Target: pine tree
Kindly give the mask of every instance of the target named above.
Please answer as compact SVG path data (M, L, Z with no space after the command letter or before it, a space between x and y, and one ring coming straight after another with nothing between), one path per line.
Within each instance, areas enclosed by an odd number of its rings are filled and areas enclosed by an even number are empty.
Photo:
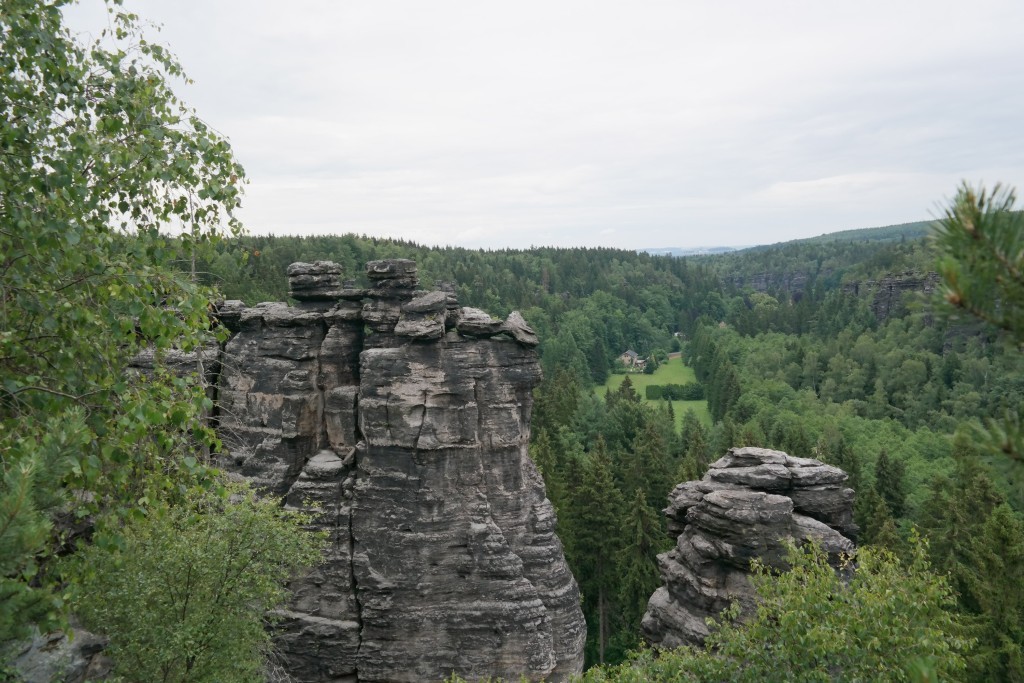
M840 435L838 441L834 444L833 451L833 463L838 467L847 473L848 477L847 485L855 490L860 490L862 478L860 461L849 445Z
M743 426L737 439L737 446L741 446L764 447L767 441L759 422L755 419L748 422Z
M951 476L936 477L919 515L921 528L930 539L930 553L934 567L947 575L958 596L959 609L973 618L977 643L971 656L969 681L1024 680L1024 661L1021 656L1024 639L1021 616L1024 606L1020 587L1023 580L1024 523L1011 510L978 460L975 447L962 432L954 440L955 469Z
M533 425L535 430L546 428L553 429L563 425L570 425L575 414L580 400L581 384L577 374L571 369L559 368L550 378L542 383L537 389L533 415Z
M954 307L1009 332L1018 343L1024 342L1024 214L1017 207L1017 197L1013 189L996 185L991 192L963 183L940 221L936 236L939 249L943 256L939 266L944 282L944 298Z
M929 539L929 548L933 566L949 575L951 583L960 596L961 605L973 612L980 610L969 589L969 578L974 572L975 557L972 543L974 538L982 534L981 528L992 513L1004 500L983 467L978 461L977 452L964 433L959 433L954 440L955 467L952 476L937 477L931 482L929 495L925 500L918 515L918 524Z

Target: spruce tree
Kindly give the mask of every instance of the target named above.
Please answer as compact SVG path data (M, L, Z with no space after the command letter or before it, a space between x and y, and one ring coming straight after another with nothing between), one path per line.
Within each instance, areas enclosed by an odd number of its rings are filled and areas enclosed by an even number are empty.
M971 546L975 571L968 576L968 587L982 615L978 652L982 656L978 662L977 680L1024 681L1024 521L1005 503L995 509L982 527L981 534L973 539Z
M612 477L611 466L603 441L599 440L583 467L582 476L578 486L572 491L569 519L567 526L571 527L571 562L584 599L583 608L592 637L588 638L588 648L597 662L604 662L608 642L616 592L620 574L618 562L622 541L622 517L625 506L623 498Z
M881 545L893 550L895 528L895 523L890 508L880 494L873 487L869 487L858 495L855 506L855 521L860 528L858 542L863 545Z
M529 454L540 472L544 481L547 495L557 513L563 508L566 498L566 491L565 474L559 466L557 453L553 441L550 437L547 429L542 429L537 432L529 446Z
M624 529L625 542L619 556L620 577L618 595L625 630L636 637L639 632L640 622L651 596L660 584L660 577L657 561L657 554L667 549L671 542L664 530L661 517L650 506L642 490L637 489L626 511Z
M906 495L905 472L905 467L902 461L890 458L886 450L882 448L875 465L875 489L885 502L894 518L900 518L904 516Z
M668 447L661 429L656 420L653 416L646 421L642 430L635 439L625 472L625 491L642 490L648 500L657 505L663 504L669 491L674 484L668 458Z
M680 442L681 454L685 454L689 452L691 444L694 440L698 440L703 444L707 444L707 430L697 416L693 409L688 409L684 414L680 431Z

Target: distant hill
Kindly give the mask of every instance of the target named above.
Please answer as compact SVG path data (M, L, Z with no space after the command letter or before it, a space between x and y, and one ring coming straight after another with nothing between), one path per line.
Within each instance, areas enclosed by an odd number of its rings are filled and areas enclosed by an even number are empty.
M935 221L928 220L880 227L848 230L825 234L804 240L808 242L858 241L879 241L883 242L924 237L931 233L934 228Z
M882 243L918 239L928 236L934 228L935 221L919 221L915 222L872 228L855 229L823 234L815 237L793 240L767 245L760 245L750 248L746 251L773 249L784 245L803 244L821 244L839 242L875 242Z
M818 244L838 242L876 242L881 243L917 239L927 236L933 229L934 221L919 221L908 223L861 229L854 229L824 234L814 237L762 245L733 247L725 246L693 247L688 248L672 247L647 248L639 249L637 253L646 253L657 256L701 256L723 254L742 251L754 251L777 248L784 245L801 244Z
M727 253L748 248L744 247L712 246L714 247L698 247L684 248L674 247L652 248L639 249L637 253L646 253L657 256L677 256L675 257L698 255L707 255Z
M935 257L927 238L933 230L933 221L922 221L913 223L838 232L815 237L753 247L733 252L695 257L694 261L707 266L719 276L723 285L737 291L750 290L773 294L798 295L815 288L821 293L841 288L846 284L882 279L894 273L915 273L923 277L935 268Z

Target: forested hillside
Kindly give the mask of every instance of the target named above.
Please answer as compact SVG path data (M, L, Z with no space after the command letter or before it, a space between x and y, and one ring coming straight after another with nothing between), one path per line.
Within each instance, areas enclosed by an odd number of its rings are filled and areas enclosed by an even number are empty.
M1020 672L1019 648L1024 639L1015 625L1024 605L1012 589L1024 567L1014 559L1024 550L1020 470L1014 460L981 449L967 426L1018 409L1024 401L1024 377L1019 346L997 327L971 316L952 317L934 288L939 250L920 224L795 242L722 255L690 258L660 257L608 249L540 249L490 252L430 248L362 237L256 238L225 242L219 255L199 268L229 296L255 301L284 295L283 268L294 260L335 260L358 279L363 260L400 255L418 260L426 282L454 281L461 302L503 314L518 308L539 331L546 380L537 393L532 450L559 514L559 531L584 594L589 662L620 661L638 642L638 627L647 599L659 582L654 556L670 545L659 510L674 483L701 476L708 463L733 445L765 446L834 463L850 472L863 544L877 545L909 558L908 538L915 527L931 540L930 557L934 570L949 573L959 597L958 609L970 617L979 646L970 667L974 680L990 680ZM625 372L616 358L629 349L650 360L648 371L660 362L687 363L696 371L714 423L710 427L689 413L677 424L669 402L644 402L628 380L602 400L594 390L613 372ZM910 289L878 286L909 276ZM667 352L682 348L682 359L667 360ZM875 304L882 295L893 298L882 310ZM985 596L1005 595L1000 605Z
M109 0L107 22L94 39L73 34L64 24L63 3L7 0L0 12L0 602L0 680L20 680L24 655L78 646L80 670L96 662L120 681L277 681L269 622L280 619L288 581L318 564L329 544L339 567L354 567L353 543L309 530L315 517L280 504L214 466L230 451L215 430L225 395L211 379L230 334L228 297L252 303L287 299L286 266L297 261L333 261L362 286L366 261L399 256L419 263L390 264L375 320L402 317L395 281L411 303L426 289L451 282L460 302L508 319L483 321L484 336L518 330L531 383L499 398L525 463L522 404L535 391L529 454L542 473L565 554L582 594L589 680L911 680L1024 681L1024 218L1012 190L962 187L937 224L892 226L721 254L681 258L605 248L474 251L355 236L283 237L245 235L236 217L246 178L227 141L172 92L185 75L174 55L144 38L138 17ZM674 483L699 478L727 448L766 446L840 466L855 489L860 553L835 571L817 547L793 548L783 576L755 564L755 584L763 603L748 625L719 624L703 649L636 653L645 605L660 582L656 556L672 544L661 510ZM291 366L268 352L271 384L309 389L314 444L327 434L319 357L288 339ZM272 443L306 415L274 392L252 399L242 390L255 441ZM295 451L292 475L351 469L361 434L353 417L346 454ZM445 290L417 312L432 339L446 339L449 310L463 313ZM530 478L537 507L526 510L496 477L510 509L553 523L533 469L516 466L507 478ZM359 341L375 334L357 293L339 315ZM513 644L474 602L472 617L487 625L478 648ZM393 585L374 574L381 620L387 620ZM501 363L482 364L463 377L478 414L475 380ZM257 316L292 320L310 309L260 308ZM308 316L306 328L327 337L326 306ZM536 387L535 337L513 310L536 328L545 380ZM331 577L304 575L337 604ZM506 542L474 520L480 546ZM352 507L339 488L323 487L331 505ZM268 427L271 403L294 420ZM507 580L516 573L485 566L483 577ZM559 551L548 526L537 525L551 554ZM315 307L348 288L334 280ZM350 383L335 401L364 401ZM575 612L573 583L563 571L565 595ZM299 273L308 277L339 274L331 266ZM580 629L569 662L578 670ZM359 346L335 342L359 362ZM496 431L478 421L474 440ZM93 632L77 642L67 636L80 627ZM416 479L396 470L410 490L419 489ZM416 381L414 364L395 360ZM340 527L340 512L319 520ZM686 401L706 404L678 414Z

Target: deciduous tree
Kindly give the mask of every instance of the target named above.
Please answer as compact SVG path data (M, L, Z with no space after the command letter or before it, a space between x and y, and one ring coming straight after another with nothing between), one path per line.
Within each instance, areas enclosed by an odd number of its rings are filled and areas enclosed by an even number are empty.
M52 513L63 504L70 513L70 492L77 491L73 513L126 513L205 475L192 450L195 436L208 435L201 421L208 400L198 383L158 372L149 377L125 375L126 360L142 348L194 350L209 340L208 294L169 263L182 244L190 255L213 235L238 228L233 213L239 204L242 169L233 159L228 142L177 99L168 80L184 76L178 62L162 48L141 38L135 16L121 11L117 0L110 1L111 26L94 44L81 44L62 23L63 1L3 0L0 12L0 462L0 641L23 634L35 623L50 625L60 613L42 570L57 541L53 538ZM180 239L162 236L164 227L181 231Z

